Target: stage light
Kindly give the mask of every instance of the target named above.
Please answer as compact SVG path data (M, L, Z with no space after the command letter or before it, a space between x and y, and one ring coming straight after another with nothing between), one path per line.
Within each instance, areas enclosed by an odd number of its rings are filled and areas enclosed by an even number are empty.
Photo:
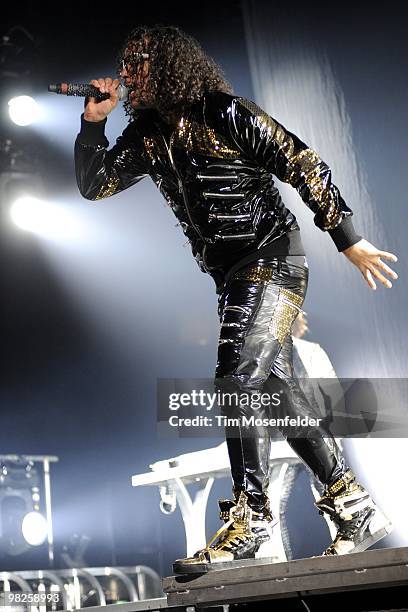
M23 195L15 200L10 208L10 215L13 221L19 228L39 235L52 240L74 239L79 237L79 225L73 214L68 209L61 205L49 202L27 195Z
M41 225L41 221L43 210L42 202L38 199L30 196L22 196L13 203L10 210L11 217L15 224L22 229L29 231L35 231L37 226Z
M47 536L47 522L44 516L38 512L33 511L26 514L22 522L22 533L27 543L32 546L39 546L44 543Z
M26 126L31 124L37 120L40 114L40 108L36 101L31 96L23 95L12 98L8 103L9 109L9 115L12 121L17 125L22 126Z

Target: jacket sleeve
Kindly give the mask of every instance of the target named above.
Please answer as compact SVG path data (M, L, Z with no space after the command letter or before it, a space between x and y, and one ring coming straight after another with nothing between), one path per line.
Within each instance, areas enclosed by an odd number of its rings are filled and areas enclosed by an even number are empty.
M100 122L87 122L82 114L81 119L81 130L75 141L75 169L77 184L81 194L85 199L96 200L109 197L133 185L149 174L150 165L146 156L143 142L133 124L129 124L112 148L108 150L109 143L104 133L106 119Z
M317 227L329 233L338 250L342 251L358 242L362 238L355 232L351 218L354 213L345 203L338 189L332 182L331 170L315 151L311 149L294 134L290 132L253 102L239 97L233 99L229 111L229 132L234 142L244 153L282 181L289 184L297 190L302 199L314 214L314 222Z

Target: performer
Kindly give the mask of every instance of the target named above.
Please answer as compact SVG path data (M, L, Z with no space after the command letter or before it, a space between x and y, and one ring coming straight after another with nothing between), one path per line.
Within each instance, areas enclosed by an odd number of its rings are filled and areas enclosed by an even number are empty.
M382 259L397 261L395 254L379 250L354 231L351 210L332 181L330 168L311 148L253 102L235 94L219 68L194 39L176 27L158 26L133 29L120 52L118 74L131 91L125 105L130 122L111 150L104 133L107 115L117 106L119 79L100 78L90 82L111 97L105 101L87 100L75 146L76 177L81 195L90 200L101 200L133 186L145 176L151 177L173 210L202 271L213 276L219 296L220 336L215 380L220 389L228 386L249 394L258 393L266 383L277 381L284 385L291 415L308 415L313 412L293 375L291 326L303 304L308 282L308 267L296 217L285 206L274 183L273 175L293 186L314 214L314 224L332 239L336 247L358 269L371 289L376 289L375 278L391 288L387 275L397 279L397 275ZM226 432L232 474L234 499L220 502L221 517L226 523L207 546L192 557L175 561L175 572L200 572L234 559L253 558L270 535L272 520L267 497L270 437L267 428L259 428L256 437L244 427ZM323 554L332 555L363 551L391 530L391 526L362 485L357 482L334 440L318 428L287 437L287 441L325 487L324 496L315 503L320 512L330 514L338 529L335 541ZM236 415L249 414L250 408L239 403L234 409Z

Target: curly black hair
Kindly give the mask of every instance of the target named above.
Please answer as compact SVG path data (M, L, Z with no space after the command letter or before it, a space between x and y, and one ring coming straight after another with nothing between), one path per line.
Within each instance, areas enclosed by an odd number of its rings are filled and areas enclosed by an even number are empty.
M147 26L138 26L131 31L124 43L118 57L118 66L120 70L123 57L126 49L132 48L141 51L145 50L145 41L148 37L149 69L149 77L147 86L155 101L155 106L160 113L165 115L190 104L199 99L206 93L212 91L220 91L233 94L233 88L225 78L221 69L212 58L207 55L197 40L177 27L158 24L151 27ZM126 114L133 118L137 111L133 108L128 100L124 105ZM132 69L136 71L139 60L135 60Z

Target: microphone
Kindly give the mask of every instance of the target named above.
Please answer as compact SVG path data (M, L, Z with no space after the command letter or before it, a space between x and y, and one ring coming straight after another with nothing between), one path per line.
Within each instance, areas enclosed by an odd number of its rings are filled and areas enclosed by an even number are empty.
M93 97L98 101L102 101L110 98L110 93L101 93L99 89L90 84L68 83L48 84L48 91L54 93L70 96L87 97ZM122 101L128 97L128 88L122 85L119 85L116 91L120 100Z

